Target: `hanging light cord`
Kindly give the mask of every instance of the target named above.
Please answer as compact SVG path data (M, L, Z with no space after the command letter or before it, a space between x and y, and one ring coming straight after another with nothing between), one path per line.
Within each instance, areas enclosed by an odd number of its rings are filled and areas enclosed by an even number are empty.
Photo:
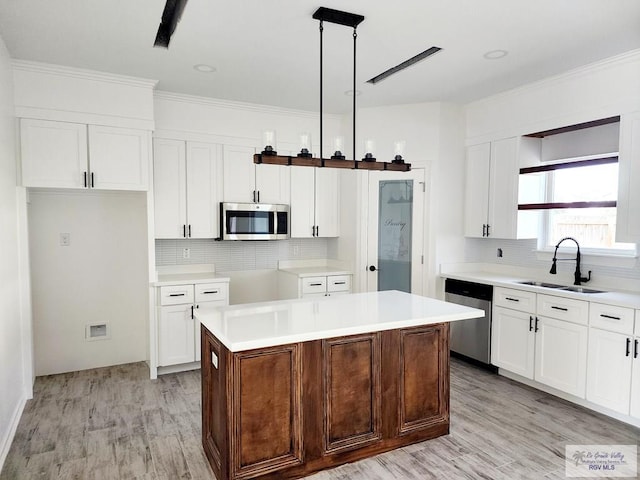
M356 53L357 27L354 27L353 34L353 97L353 157L352 157L355 162L356 158Z
M322 166L324 166L323 147L323 23L322 19L319 23L320 41L320 157Z

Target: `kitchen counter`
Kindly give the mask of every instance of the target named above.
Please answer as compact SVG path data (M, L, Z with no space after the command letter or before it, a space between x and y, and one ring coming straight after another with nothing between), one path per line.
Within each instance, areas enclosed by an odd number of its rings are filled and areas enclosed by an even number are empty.
M294 299L215 308L200 308L195 313L196 318L232 352L325 338L447 322L479 317L483 315L482 311L429 298L397 291L384 291L327 297Z
M597 286L592 286L588 283L581 286L598 290L607 290L601 293L592 293L588 294L538 286L520 284L521 281L538 280L534 278L525 278L507 274L483 271L456 271L458 272L440 273L441 277L491 285L546 294L556 296L603 303L611 305L640 309L640 293L628 291L613 291ZM546 278L545 282L561 284L559 282L555 282Z
M323 275L329 276L330 275L350 275L353 273L351 271L340 268L329 266L308 266L310 267L286 268L279 268L279 271L295 275L301 278L312 277Z
M160 286L175 285L194 284L221 282L229 282L230 278L228 277L217 275L213 272L195 272L193 273L181 273L159 274L157 281L151 282L151 286Z
M202 323L202 417L203 449L218 480L301 478L317 471L365 458L406 445L449 434L449 322L482 316L483 311L397 291L387 291L304 299L286 300L195 311L195 315Z

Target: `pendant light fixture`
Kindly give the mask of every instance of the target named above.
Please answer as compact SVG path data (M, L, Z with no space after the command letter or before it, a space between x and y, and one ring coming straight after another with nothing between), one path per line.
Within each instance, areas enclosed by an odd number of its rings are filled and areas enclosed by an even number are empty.
M320 43L320 158L312 158L308 149L303 147L297 156L279 156L275 153L275 149L266 144L263 153L254 155L254 163L258 164L262 163L269 164L339 168L381 170L406 171L411 170L411 164L405 163L401 155L397 154L392 162L376 162L375 158L370 151L366 152L365 158L361 161L356 160L356 79L356 52L357 26L364 20L365 16L323 7L319 7L311 17L319 21ZM347 160L342 151L345 141L337 141L334 145L334 154L329 158L324 158L323 151L323 41L324 21L353 28L353 121L353 160Z

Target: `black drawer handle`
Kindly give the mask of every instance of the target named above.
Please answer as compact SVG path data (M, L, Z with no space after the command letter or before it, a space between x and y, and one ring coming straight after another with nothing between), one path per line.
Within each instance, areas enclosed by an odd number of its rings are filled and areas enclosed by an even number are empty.
M214 290L212 291L205 291L201 293L203 294L214 294L218 293L218 290Z
M639 340L637 339L635 339L634 348L634 358L638 358L639 350Z
M626 356L628 357L630 354L630 350L631 340L632 339L628 338L626 340Z
M519 302L520 300L515 298L509 297L505 297L505 299L511 301L515 302Z
M311 283L308 285L313 286L322 286L322 283Z
M340 282L333 282L334 285L343 285L347 283L344 281Z
M609 319L617 320L621 320L621 318L619 317L603 314L600 314L600 318L601 317Z
M539 320L537 316L536 315L535 322L535 332L538 332L539 331L539 327L538 326Z
M175 293L173 294L169 294L170 297L177 297L184 296L187 294L183 293Z
M565 312L569 310L568 309L563 307L553 306L551 306L551 308L556 310L565 311Z
M532 331L533 329L533 316L530 316L529 321L529 331Z

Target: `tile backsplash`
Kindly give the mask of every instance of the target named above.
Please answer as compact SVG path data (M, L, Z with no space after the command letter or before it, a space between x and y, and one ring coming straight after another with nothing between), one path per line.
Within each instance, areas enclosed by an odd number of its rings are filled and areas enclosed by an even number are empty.
M318 239L297 239L270 241L215 241L208 239L189 239L155 240L156 254L156 266L196 264L214 264L217 272L271 269L277 269L278 260L327 259L328 240L323 238ZM185 248L189 248L189 258L183 258L183 252Z

